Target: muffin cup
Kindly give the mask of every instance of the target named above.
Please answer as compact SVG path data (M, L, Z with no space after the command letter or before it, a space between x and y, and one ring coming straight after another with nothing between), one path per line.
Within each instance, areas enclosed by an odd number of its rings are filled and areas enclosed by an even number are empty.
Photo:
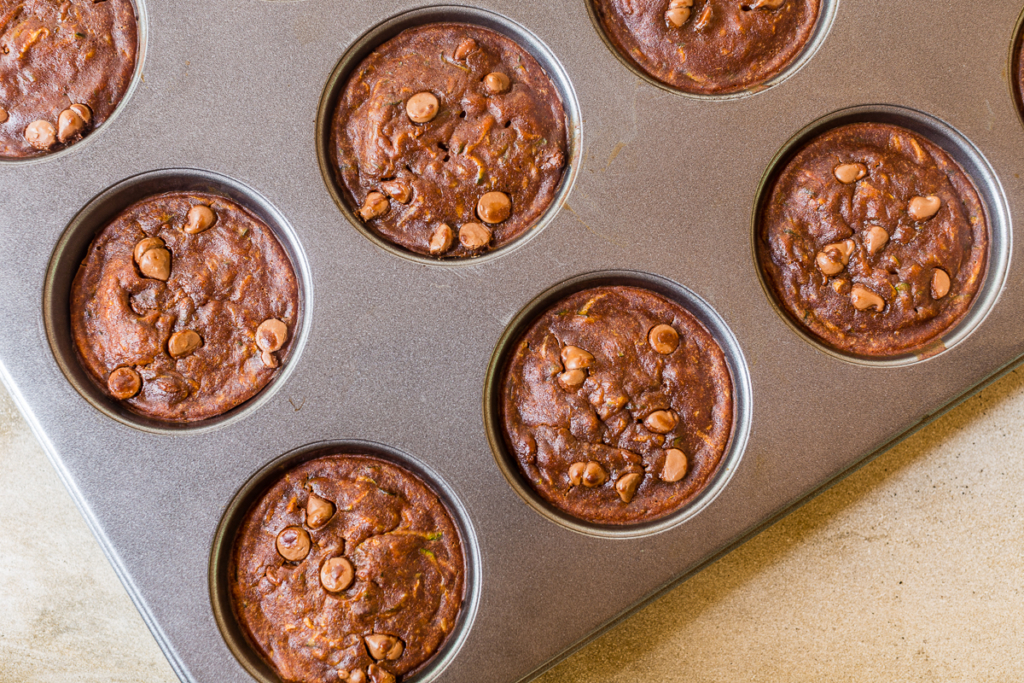
M774 309L800 337L822 352L846 362L874 367L898 367L922 362L942 354L962 342L982 323L999 296L1006 278L1011 241L1009 209L1000 182L978 149L955 130L937 119L926 114L905 108L885 105L865 105L837 111L810 124L791 138L770 163L760 183L751 221L751 238L752 258L764 291ZM989 252L984 280L976 295L970 308L961 320L920 350L883 357L866 357L834 349L814 337L783 308L768 281L758 254L760 217L775 181L791 159L810 141L827 131L844 125L865 122L900 126L918 134L942 148L964 171L979 193L989 228Z
M309 444L279 456L254 474L238 491L228 505L216 530L210 555L209 590L214 619L229 649L243 667L260 683L284 683L281 679L255 650L240 626L231 605L229 570L236 534L250 509L279 478L294 467L319 457L334 455L366 455L382 459L406 470L418 477L439 498L451 517L459 533L464 555L465 587L464 600L455 626L438 651L411 674L402 677L403 683L423 683L436 680L456 656L466 639L474 621L481 594L480 552L474 530L466 511L451 488L432 470L421 462L395 449L375 443L357 440L339 440Z
M641 272L610 270L579 275L549 288L526 305L507 326L494 351L486 374L483 408L484 426L497 465L509 484L529 506L548 520L581 534L612 539L627 539L653 535L670 529L692 518L709 505L727 485L743 456L750 430L752 403L750 381L745 358L737 341L723 319L702 299L686 287L659 276ZM506 440L501 412L502 378L508 359L517 342L542 313L562 299L579 291L602 286L633 286L654 292L681 306L702 324L722 349L733 385L733 423L728 443L715 471L704 488L679 509L651 521L625 525L597 524L582 520L556 508L545 500L525 479Z
M67 379L83 398L104 415L135 428L158 433L174 433L202 431L216 428L243 418L264 403L283 385L298 363L309 332L312 289L306 257L293 230L281 213L251 188L220 174L193 169L165 169L141 174L124 180L105 190L94 198L71 220L53 251L44 284L43 315L46 332L55 360ZM278 374L252 398L216 417L189 423L170 422L137 414L105 393L83 366L73 342L70 327L70 292L73 279L94 237L128 206L149 196L171 191L208 193L222 196L240 205L268 226L288 256L298 284L298 322L289 354Z
M319 105L316 126L316 149L321 172L328 191L341 212L362 235L387 252L416 262L445 267L480 263L508 254L538 235L551 221L569 195L579 170L582 145L581 116L578 102L571 81L555 55L533 34L522 25L489 11L464 6L440 5L411 10L395 16L368 30L344 54L329 78ZM560 186L542 216L519 236L506 244L471 258L441 260L414 253L383 238L367 227L349 206L336 178L331 151L331 128L336 105L352 71L377 47L409 28L440 22L455 22L475 25L492 30L511 39L536 59L554 85L561 99L567 121L567 156Z

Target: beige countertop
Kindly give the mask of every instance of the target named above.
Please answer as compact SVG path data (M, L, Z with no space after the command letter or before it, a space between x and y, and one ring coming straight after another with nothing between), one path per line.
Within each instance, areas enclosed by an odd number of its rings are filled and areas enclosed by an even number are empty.
M752 681L1024 681L1024 371L1017 370L599 638L539 679L541 683L727 682ZM5 389L0 391L0 683L175 682L175 677Z

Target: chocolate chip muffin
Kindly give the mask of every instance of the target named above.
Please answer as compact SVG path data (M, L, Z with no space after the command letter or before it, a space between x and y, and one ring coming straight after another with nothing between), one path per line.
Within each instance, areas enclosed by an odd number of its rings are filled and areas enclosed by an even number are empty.
M508 37L476 25L440 23L409 29L375 49L352 73L334 110L330 149L340 189L350 206L373 233L414 253L441 258L467 258L508 243L530 229L546 210L558 190L567 161L566 116L557 89L534 58Z
M336 455L317 458L287 471L248 512L235 539L229 571L232 606L240 626L256 650L285 681L306 682L392 683L422 667L443 645L455 626L464 598L464 558L458 530L438 497L416 476L397 466L370 456Z
M502 376L501 415L506 442L527 483L555 508L587 522L609 525L633 524L657 519L685 506L707 486L720 464L731 435L733 423L732 381L723 351L699 321L678 304L648 290L625 286L611 286L582 290L562 300L540 315L516 344Z
M291 262L270 229L238 204L220 196L198 193L168 193L147 198L127 208L95 237L72 283L70 316L73 339L84 367L104 392L137 414L173 422L192 422L220 415L256 395L277 374L279 365L287 357L298 322L298 289Z
M135 69L138 47L138 24L131 0L0 0L0 158L16 158L43 155L76 142L110 116L126 92Z
M812 34L820 12L821 0L591 0L597 17L609 40L625 58L656 80L688 93L699 94L726 94L752 88L775 77L799 55Z
M943 149L917 133L889 124L857 123L830 130L803 146L770 187L757 230L757 251L768 285L791 318L821 342L840 351L867 357L886 357L918 351L939 339L964 318L979 290L986 271L989 240L986 216L980 197L969 177Z

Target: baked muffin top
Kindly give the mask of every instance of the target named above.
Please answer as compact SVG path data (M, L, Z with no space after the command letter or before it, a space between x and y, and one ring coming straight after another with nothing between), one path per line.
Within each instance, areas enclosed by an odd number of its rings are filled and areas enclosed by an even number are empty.
M775 77L797 58L812 35L820 13L820 0L591 0L598 19L610 41L626 59L657 80L685 92L695 94L725 94L753 88Z
M941 338L967 314L985 276L988 253L988 225L980 196L968 176L943 149L917 133L894 125L859 122L830 130L806 144L788 163L771 186L760 217L757 246L760 263L770 288L791 318L821 342L836 349L860 356L885 357L917 351Z
M610 286L584 290L566 297L538 317L513 348L502 377L501 410L506 442L527 483L555 508L587 522L609 525L633 524L657 519L685 506L707 486L719 466L733 430L732 381L722 349L700 322L680 305L654 292L634 287Z
M544 213L558 190L567 164L566 117L561 99L552 81L533 57L508 37L477 25L440 23L408 29L377 48L353 70L337 103L332 124L331 151L339 187L350 206L373 233L412 252L442 258L469 257L505 245L530 229Z
M441 501L420 479L404 469L377 458L357 454L319 457L289 470L250 509L237 533L229 571L233 609L245 634L260 653L285 681L345 681L349 683L390 683L420 668L436 654L456 625L464 597L464 560L459 532Z
M138 49L138 25L131 0L62 0L0 0L0 158L16 158L42 155L72 144L109 118L127 90L135 69Z
M272 379L291 348L299 313L298 288L292 264L269 227L233 201L211 194L173 192L146 198L127 208L95 237L74 279L71 294L71 329L76 348L86 370L107 395L123 402L132 412L166 421L191 422L217 416L253 397Z

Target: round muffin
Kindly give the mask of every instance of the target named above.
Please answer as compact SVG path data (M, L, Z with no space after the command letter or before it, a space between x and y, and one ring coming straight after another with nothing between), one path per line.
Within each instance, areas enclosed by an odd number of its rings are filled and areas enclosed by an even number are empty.
M441 258L464 258L507 244L531 228L548 208L560 185L567 159L567 119L557 90L535 58L506 36L481 27L456 23L437 23L409 29L378 47L354 69L336 105L332 124L331 151L338 182L347 203L373 233L414 253Z
M237 534L229 569L230 594L235 615L249 641L283 680L301 682L395 683L396 679L419 669L442 647L456 623L464 598L464 558L458 530L439 498L416 476L393 464L367 455L336 455L316 458L290 470L250 508Z
M607 37L623 56L654 79L685 92L696 94L726 94L752 88L775 77L798 56L812 34L820 12L820 0L591 0L597 17Z
M104 393L141 415L173 422L191 422L218 416L254 396L274 377L281 362L287 358L298 321L298 288L292 264L269 227L237 204L218 195L174 192L149 197L127 208L95 237L74 279L71 294L71 330L80 360Z
M757 254L770 289L792 319L825 345L850 354L869 357L895 356L917 351L941 338L966 315L985 276L989 242L987 220L979 195L968 176L945 151L920 135L895 125L859 122L835 128L812 140L795 155L771 186L762 210L757 235Z
M607 286L584 290L568 296L539 316L514 347L502 377L501 409L505 440L527 483L555 508L587 522L608 525L627 525L655 520L685 506L706 487L718 468L730 438L733 424L732 381L722 349L700 322L680 305L650 291L629 286Z
M18 158L42 155L75 143L110 116L126 92L135 69L138 46L138 24L131 0L63 0L0 0L0 158Z

